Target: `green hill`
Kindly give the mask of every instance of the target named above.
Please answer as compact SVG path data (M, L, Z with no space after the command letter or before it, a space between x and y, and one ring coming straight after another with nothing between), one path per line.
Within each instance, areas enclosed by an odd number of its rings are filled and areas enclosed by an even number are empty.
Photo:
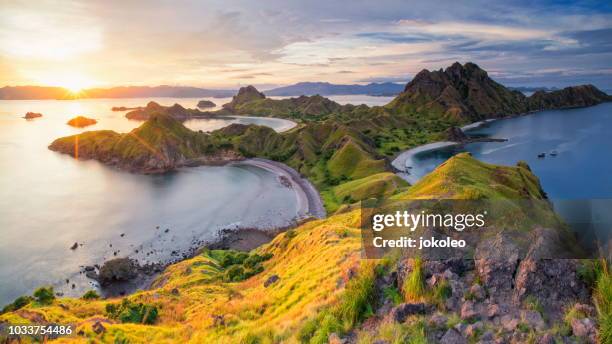
M204 251L194 257L169 266L155 281L152 288L123 298L95 299L58 298L43 302L26 300L21 308L0 315L0 321L19 323L44 322L76 324L77 335L63 338L59 342L199 343L204 342L227 343L293 343L300 342L325 343L332 332L342 336L349 334L359 342L371 343L376 338L421 338L422 342L439 331L447 331L446 323L440 326L427 321L427 315L414 314L404 322L378 323L376 313L386 300L397 299L404 303L403 297L387 278L402 265L395 259L361 261L360 211L354 211L307 223L279 235L272 241L247 255L226 251ZM516 198L542 199L544 195L536 178L523 163L514 168L483 164L466 155L461 155L451 159L399 197L454 198L473 198L475 188L481 196L504 200ZM340 185L333 190L339 195L370 191L368 185L384 179L387 185L395 182L393 176L384 173ZM531 331L531 325L525 324L524 331ZM237 273L251 272L244 277ZM436 299L425 298L427 303ZM148 313L138 313L146 309Z

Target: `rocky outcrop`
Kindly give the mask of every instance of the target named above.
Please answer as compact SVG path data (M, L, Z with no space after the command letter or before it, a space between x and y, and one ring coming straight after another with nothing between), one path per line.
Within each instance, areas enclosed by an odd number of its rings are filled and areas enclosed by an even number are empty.
M470 139L469 138L460 128L459 128L454 126L449 128L445 131L445 139L449 141L458 142L464 142Z
M81 128L88 126L93 125L97 123L97 120L83 116L77 116L68 121L67 124L74 127Z
M98 282L103 286L107 286L113 283L120 282L127 282L137 277L139 272L139 266L137 262L128 258L117 258L105 262L101 267L98 276Z
M518 266L515 279L514 298L516 303L521 303L528 297L534 297L546 304L550 304L559 308L574 302L588 302L589 291L587 286L578 275L579 261L572 259L552 259L556 258L563 258L557 250L561 247L561 240L556 230L539 228L531 233L532 243L526 256Z
M243 104L248 103L252 101L266 98L264 94L260 92L253 86L249 85L249 86L240 88L237 94L233 97L231 102L223 105L223 108L232 111L236 110L237 107Z
M216 106L217 105L213 102L208 100L202 100L198 102L197 107L200 108L204 109L205 108L212 108Z
M23 118L28 119L28 120L37 118L42 117L42 114L33 112L27 112Z
M487 72L475 64L469 62L463 65L455 61L453 65L443 70L434 71L424 70L418 73L399 95L385 107L397 111L414 111L442 115L449 119L461 122L471 122L491 118L497 118L534 111L575 107L590 106L612 100L612 98L592 85L575 86L552 92L539 91L528 97L517 91L513 91L496 82L488 76Z

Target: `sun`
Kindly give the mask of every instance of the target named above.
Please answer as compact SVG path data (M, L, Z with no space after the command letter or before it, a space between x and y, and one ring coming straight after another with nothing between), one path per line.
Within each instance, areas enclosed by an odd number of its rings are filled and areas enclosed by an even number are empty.
M67 77L59 83L60 86L65 88L72 93L75 94L82 92L84 89L89 87L92 83L91 81L83 77L79 76L70 76L72 77Z

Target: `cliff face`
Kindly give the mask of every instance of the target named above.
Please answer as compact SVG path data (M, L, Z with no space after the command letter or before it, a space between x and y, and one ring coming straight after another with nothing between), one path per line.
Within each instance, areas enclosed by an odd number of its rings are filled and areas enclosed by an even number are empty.
M445 116L448 119L464 122L476 121L488 118L496 118L539 110L597 105L602 102L610 100L610 97L591 85L586 85L571 87L562 90L547 93L540 91L528 98L518 91L513 91L492 80L485 71L475 64L469 63L462 65L457 62L444 70L432 71L424 70L418 73L412 81L406 85L405 90L386 107L396 112L421 112Z

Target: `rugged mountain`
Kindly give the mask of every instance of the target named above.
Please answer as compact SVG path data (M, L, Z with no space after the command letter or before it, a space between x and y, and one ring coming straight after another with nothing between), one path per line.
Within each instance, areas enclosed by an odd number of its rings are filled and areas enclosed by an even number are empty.
M48 149L73 156L77 159L94 159L109 165L135 172L144 173L156 173L169 171L181 166L202 163L212 163L239 159L240 155L231 150L222 148L216 141L207 134L191 131L174 118L166 114L155 114L141 126L128 133L122 134L107 130L91 131L58 139L51 143Z
M460 64L457 62L444 70L432 71L424 70L418 73L406 86L403 92L394 99L387 107L396 111L409 111L424 112L442 115L460 122L466 120L473 121L485 118L500 117L510 114L526 112L525 96L517 91L511 91L490 78L486 72L473 63Z
M274 99L268 98L262 93L252 86L242 87L230 103L223 105L223 109L217 113L222 114L253 115L253 116L289 118L300 121L318 121L333 117L337 119L344 117L349 118L370 113L370 108L365 105L354 106L350 104L342 105L320 95L308 96L303 96L285 99Z
M208 114L197 109L187 109L179 104L175 104L171 106L163 106L151 100L146 106L128 112L125 116L126 118L134 120L148 120L152 116L156 114L164 114L181 121L196 117L206 117Z
M542 110L596 105L612 98L591 85L575 86L552 92L538 91L528 98L518 91L513 91L496 82L488 76L487 72L483 70L474 63L461 64L457 62L444 70L432 71L424 70L418 73L412 81L407 84L403 92L385 107L394 112L413 112L424 113L449 119L460 123L471 122L488 118L495 118Z
M223 105L223 108L232 111L237 111L237 108L245 104L259 100L265 99L265 95L257 90L254 86L250 85L246 87L241 87L235 96L234 95L231 102Z
M330 95L362 95L385 96L394 96L400 93L403 89L403 85L389 82L381 83L371 83L364 85L359 85L355 84L351 85L333 84L326 82L301 82L292 85L280 87L265 91L268 96L284 96L317 95L327 96Z

